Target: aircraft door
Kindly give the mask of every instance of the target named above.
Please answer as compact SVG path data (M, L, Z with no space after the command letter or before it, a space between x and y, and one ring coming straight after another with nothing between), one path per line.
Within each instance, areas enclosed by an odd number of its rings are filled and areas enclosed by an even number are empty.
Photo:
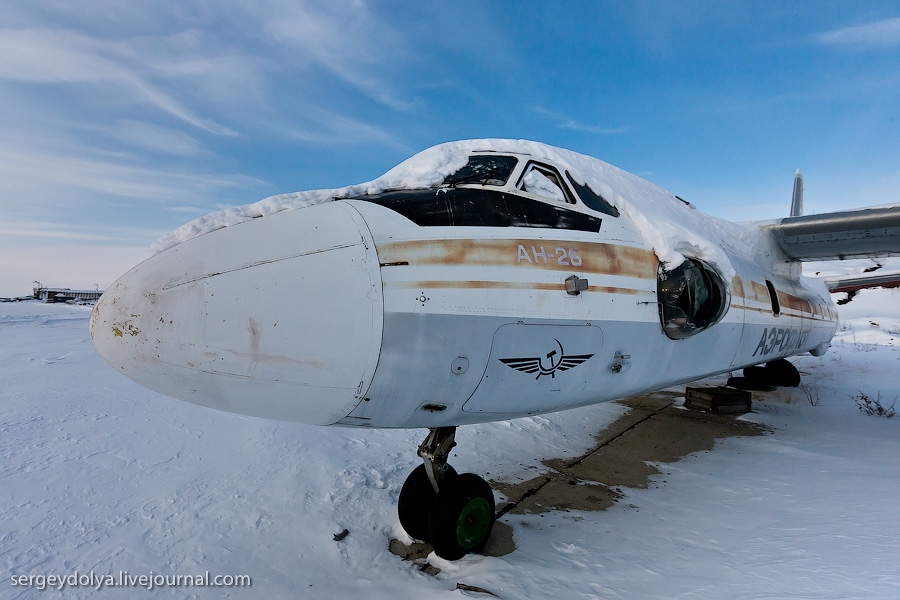
M598 327L589 325L549 325L516 323L501 326L494 334L489 361L482 380L462 409L467 412L483 413L514 416L553 410L572 403L595 373L597 357L602 345L602 333Z

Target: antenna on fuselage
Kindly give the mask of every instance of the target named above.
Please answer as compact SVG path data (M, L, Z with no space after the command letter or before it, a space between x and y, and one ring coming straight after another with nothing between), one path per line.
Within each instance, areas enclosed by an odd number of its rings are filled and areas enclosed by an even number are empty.
M791 217L800 216L803 214L803 179L801 170L798 168L795 173L791 210L790 215Z

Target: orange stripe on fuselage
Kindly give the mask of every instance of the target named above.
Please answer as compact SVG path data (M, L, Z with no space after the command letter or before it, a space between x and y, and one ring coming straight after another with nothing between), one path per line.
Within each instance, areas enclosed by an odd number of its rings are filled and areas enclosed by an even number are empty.
M562 283L542 283L520 282L492 281L447 281L434 280L430 281L400 281L396 282L390 281L384 283L386 287L417 289L520 289L550 291L564 291L566 286ZM634 295L645 294L655 294L655 292L647 290L609 286L603 286L589 285L587 292Z
M652 251L641 248L621 245L563 240L533 239L439 239L390 242L378 244L377 251L380 263L385 266L405 263L411 266L439 265L448 266L511 266L523 268L576 271L583 273L624 276L645 279L656 279L658 260Z

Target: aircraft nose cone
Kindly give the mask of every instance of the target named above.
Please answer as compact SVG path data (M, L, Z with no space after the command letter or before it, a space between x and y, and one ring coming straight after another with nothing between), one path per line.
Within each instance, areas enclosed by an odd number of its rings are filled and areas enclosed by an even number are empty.
M373 376L380 348L383 317L380 271L371 236L360 214L345 202L332 202L251 220L188 240L143 262L116 281L99 300L91 316L90 329L95 348L108 363L139 384L172 397L223 410L262 417L324 425L339 421L359 403Z

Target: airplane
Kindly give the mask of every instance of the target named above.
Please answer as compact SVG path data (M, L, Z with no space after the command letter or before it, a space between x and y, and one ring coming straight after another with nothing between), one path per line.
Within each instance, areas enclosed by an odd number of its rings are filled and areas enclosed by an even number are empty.
M704 214L688 202L636 176L594 158L532 141L482 139L442 144L419 153L372 182L339 189L283 195L216 213L184 226L156 243L157 253L122 276L101 297L91 314L90 333L98 352L112 366L142 386L196 404L247 415L326 426L429 429L417 452L423 461L403 483L397 507L401 524L410 537L431 543L437 555L451 561L483 548L495 522L495 501L489 484L475 473L458 473L447 463L458 426L553 412L622 398L745 368L745 379L765 377L765 364L792 369L786 357L806 353L824 355L837 328L838 314L824 282L801 275L801 261L900 255L900 206L802 216L802 174L796 173L791 217L770 221L736 224Z

